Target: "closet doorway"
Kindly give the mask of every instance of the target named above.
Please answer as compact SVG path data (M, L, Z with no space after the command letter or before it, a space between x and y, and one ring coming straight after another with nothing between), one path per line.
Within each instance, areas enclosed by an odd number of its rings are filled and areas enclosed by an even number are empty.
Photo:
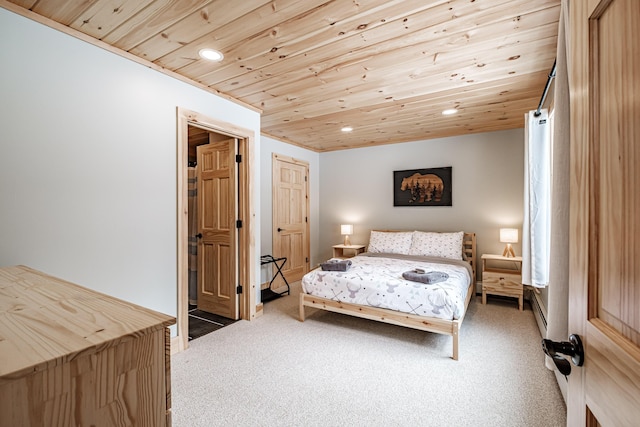
M253 253L250 236L252 228L250 198L251 167L253 132L179 108L178 113L178 322L178 336L172 340L172 352L187 348L189 333L189 307L195 305L200 310L222 316L232 321L240 318L249 320L255 317L255 291L251 285L254 273L251 268Z

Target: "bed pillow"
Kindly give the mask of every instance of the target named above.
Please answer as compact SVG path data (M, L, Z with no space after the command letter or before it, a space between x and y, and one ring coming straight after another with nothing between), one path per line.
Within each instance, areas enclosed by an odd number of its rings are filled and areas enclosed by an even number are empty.
M368 249L368 252L379 253L408 254L411 246L413 232L391 232L371 231Z
M463 236L464 232L447 233L429 232L413 231L412 242L408 254L410 255L439 257L458 260L462 260Z

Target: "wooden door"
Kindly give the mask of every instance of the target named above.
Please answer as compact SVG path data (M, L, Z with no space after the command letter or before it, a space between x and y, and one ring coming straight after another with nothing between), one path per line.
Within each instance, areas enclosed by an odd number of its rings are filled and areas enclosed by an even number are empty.
M287 260L282 270L289 283L300 280L305 273L309 271L309 252L308 193L308 164L289 157L274 154L272 168L273 172L273 256L278 257L285 256ZM279 277L272 287L276 288L283 284Z
M236 186L235 139L229 139L224 141L214 142L197 147L198 182L197 187L198 219L200 235L198 245L198 309L232 319L238 319L238 312L236 254Z
M640 421L640 257L640 153L640 39L636 32L640 25L640 2L636 0L590 1L570 2L571 60L569 65L571 98L571 173L570 226L571 230L570 257L569 332L581 335L585 348L585 362L583 368L575 368L569 377L567 425L637 426Z

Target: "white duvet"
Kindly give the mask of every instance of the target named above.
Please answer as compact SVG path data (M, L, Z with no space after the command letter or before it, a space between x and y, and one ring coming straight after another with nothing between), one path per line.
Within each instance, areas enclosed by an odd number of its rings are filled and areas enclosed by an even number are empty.
M347 272L325 271L318 268L306 274L301 280L303 292L307 294L337 301L382 308L429 317L434 317L449 320L461 318L465 309L465 301L471 278L469 265L463 261L455 261L438 258L415 257L389 254L362 254L350 259L353 263ZM444 281L431 284L427 284L403 279L402 273L417 268L430 272L434 271L446 273L449 277Z

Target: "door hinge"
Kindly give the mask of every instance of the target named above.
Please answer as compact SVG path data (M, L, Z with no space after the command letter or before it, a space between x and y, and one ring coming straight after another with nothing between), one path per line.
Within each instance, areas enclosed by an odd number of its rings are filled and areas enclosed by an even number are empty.
M243 293L243 289L242 285L238 285L236 289L236 293L238 294L242 294Z
M309 262L309 258L307 257L305 257L305 262L308 263Z
M236 163L241 163L242 159L242 155L238 154L237 154L235 158Z
M237 220L236 223L236 228L242 228L242 220Z
M306 216L305 219L305 223L309 221L308 220Z

